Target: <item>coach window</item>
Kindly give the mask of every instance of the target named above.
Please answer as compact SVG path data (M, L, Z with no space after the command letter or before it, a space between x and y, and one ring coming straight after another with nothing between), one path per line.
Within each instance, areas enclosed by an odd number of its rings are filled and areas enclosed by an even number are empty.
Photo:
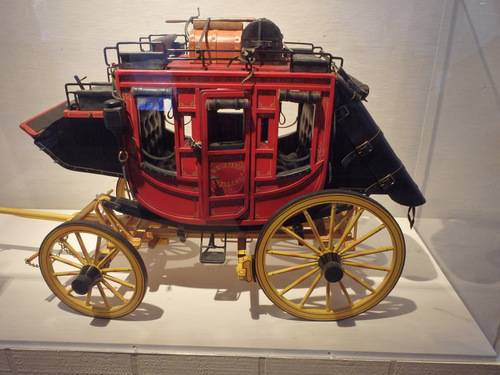
M316 103L320 102L320 96L318 92L283 90L280 90L280 114L277 164L276 169L277 177L288 177L303 173L309 172L312 139L315 119Z
M141 149L145 168L158 172L164 172L170 175L176 170L175 147L175 126L173 112L173 103L171 97L148 95L136 95L136 106L138 111L140 135L141 139Z
M209 150L235 150L244 148L245 134L245 109L250 107L247 99L218 99L209 99L206 101Z

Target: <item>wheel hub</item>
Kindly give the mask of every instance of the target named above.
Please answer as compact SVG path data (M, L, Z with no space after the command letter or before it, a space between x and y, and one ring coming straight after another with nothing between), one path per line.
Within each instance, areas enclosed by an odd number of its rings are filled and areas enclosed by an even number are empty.
M80 295L84 295L88 293L91 288L99 281L101 280L102 276L100 270L96 267L92 265L86 265L81 268L79 275L73 280L71 284L73 289L76 293Z
M318 264L322 270L324 276L327 281L333 283L340 281L343 277L344 273L342 265L342 261L341 256L336 253L330 252L321 256L318 261Z

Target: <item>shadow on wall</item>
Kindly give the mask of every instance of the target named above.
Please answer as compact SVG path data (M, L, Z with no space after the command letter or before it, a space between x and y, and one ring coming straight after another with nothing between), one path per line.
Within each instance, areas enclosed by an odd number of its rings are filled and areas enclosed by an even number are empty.
M500 96L498 60L500 48L499 20L500 2L478 2L457 0L452 3L448 38L442 42L444 57L439 80L436 84L437 91L433 117L433 122L430 126L429 149L421 185L428 202L422 209L422 218L417 225L421 236L454 286L460 289L456 282L463 281L479 284L492 284L500 281L500 263L498 226L500 222L497 215L499 200L497 190L499 179L500 158L498 116L500 112Z
M423 282L426 281L431 281L437 277L437 272L428 254L416 241L409 237L405 237L406 247L406 257L404 269L401 277L413 281Z
M500 282L500 235L495 223L476 221L472 222L461 220L424 220L424 225L443 226L440 230L431 237L432 249L436 249L433 254L444 269L448 277L452 279L457 279L473 283L492 284Z

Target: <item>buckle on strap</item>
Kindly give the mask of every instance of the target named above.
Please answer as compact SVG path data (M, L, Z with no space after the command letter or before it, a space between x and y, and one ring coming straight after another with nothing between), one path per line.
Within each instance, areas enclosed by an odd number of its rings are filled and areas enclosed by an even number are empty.
M342 159L341 163L345 169L354 159L358 157L362 157L368 154L373 150L373 146L370 141L369 139L368 141L366 141L360 145L356 146L355 149L348 154Z
M378 142L377 138L381 133L380 128L377 133L370 139L366 141L355 147L355 149L348 154L342 159L341 163L345 169L354 159L358 157L362 157L368 154L373 151L374 145Z
M393 173L392 173L379 180L378 182L379 186L383 188L382 189L386 190L392 186L395 182L395 177L394 179Z
M336 121L341 121L343 120L350 115L349 108L348 110L347 105L343 105L337 109L336 114Z
M401 170L402 166L402 163L395 171L378 180L367 188L366 190L367 194L371 189L378 188L383 188L381 189L386 190L388 189L395 184L396 180L394 176L397 172Z
M355 151L356 152L358 156L364 156L371 152L373 149L373 145L371 144L371 140L369 140L364 142L360 145L356 146Z

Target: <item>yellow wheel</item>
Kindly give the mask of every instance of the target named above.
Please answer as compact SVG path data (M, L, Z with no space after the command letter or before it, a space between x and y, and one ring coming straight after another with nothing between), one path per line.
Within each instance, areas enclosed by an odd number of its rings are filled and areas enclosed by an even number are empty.
M63 302L70 307L86 315L102 318L116 318L132 312L141 302L145 294L147 282L147 273L143 262L138 252L123 236L102 224L81 220L76 220L61 224L48 234L40 247L39 258L40 269L45 280L52 292Z
M131 199L131 195L126 181L125 178L119 178L116 185L116 197Z
M405 256L404 238L399 226L390 213L375 201L360 194L335 190L312 193L291 201L272 216L262 230L255 249L255 271L262 289L273 303L291 315L310 320L338 320L348 318L369 310L385 298L396 284L402 272Z

